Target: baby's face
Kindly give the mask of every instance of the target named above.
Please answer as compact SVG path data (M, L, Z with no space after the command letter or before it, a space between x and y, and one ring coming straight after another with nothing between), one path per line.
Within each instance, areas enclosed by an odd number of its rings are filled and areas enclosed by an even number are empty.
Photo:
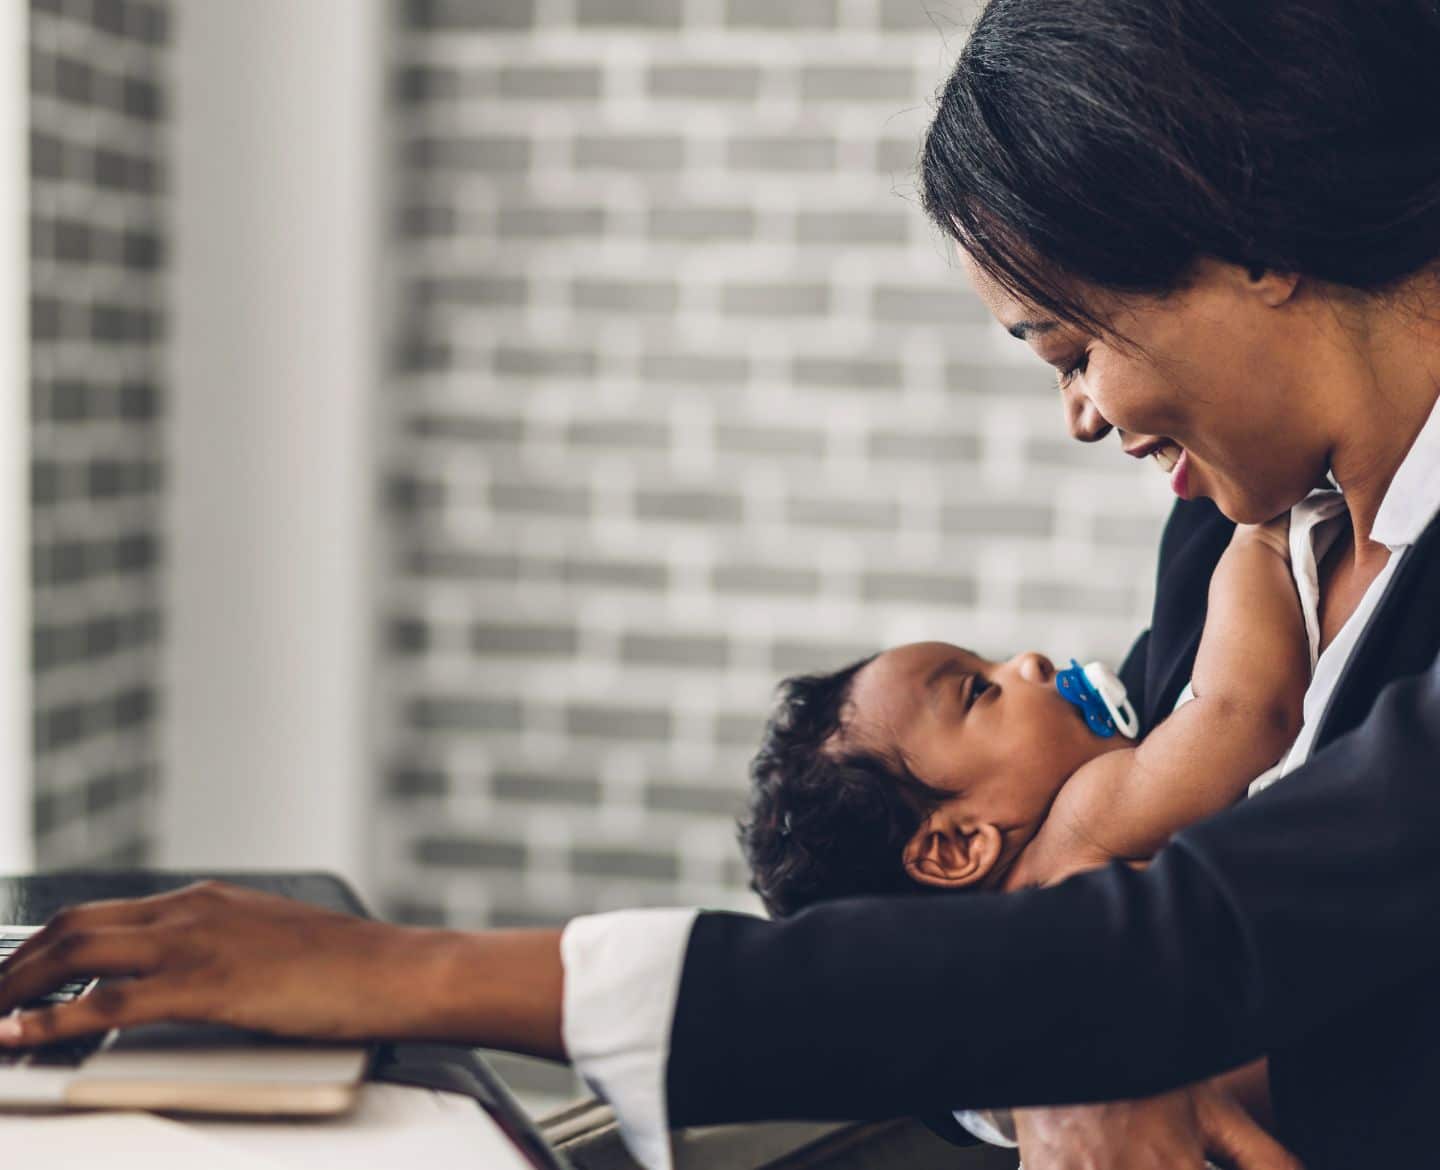
M1040 654L1026 653L998 663L947 643L927 642L898 647L882 654L855 675L844 721L845 746L899 750L916 776L931 786L948 790L965 801L967 811L1004 829L1034 832L1064 783L1082 764L1109 750L1128 745L1122 738L1101 739L1089 731L1079 711L1056 690L1054 666Z

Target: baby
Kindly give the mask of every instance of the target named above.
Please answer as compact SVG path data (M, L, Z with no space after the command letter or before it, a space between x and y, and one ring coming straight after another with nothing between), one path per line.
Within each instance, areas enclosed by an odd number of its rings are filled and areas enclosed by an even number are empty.
M755 888L773 916L787 916L821 899L879 893L1013 889L1050 884L1113 860L1142 865L1183 827L1232 804L1288 750L1299 731L1311 666L1305 624L1289 564L1287 516L1262 526L1239 526L1211 578L1206 621L1191 679L1193 695L1137 744L1115 732L1129 713L1082 682L1080 669L1058 672L1044 656L1029 652L999 663L939 641L900 646L831 674L788 679L752 767L752 807L740 833ZM1268 1110L1268 1072L1261 1061L1214 1080L1262 1122ZM1002 1145L1016 1144L1011 1111L956 1112L955 1117L977 1137Z
M918 891L1005 890L1048 884L1111 860L1143 864L1178 830L1237 801L1253 780L1281 758L1298 733L1310 666L1304 623L1289 566L1286 517L1268 524L1238 527L1211 580L1206 622L1192 676L1193 699L1182 704L1138 744L1118 734L1097 734L1076 699L1077 672L1059 672L1043 656L1029 652L999 663L940 641L900 646L831 674L788 679L752 766L751 807L740 833L755 888L772 914L783 917L823 898Z

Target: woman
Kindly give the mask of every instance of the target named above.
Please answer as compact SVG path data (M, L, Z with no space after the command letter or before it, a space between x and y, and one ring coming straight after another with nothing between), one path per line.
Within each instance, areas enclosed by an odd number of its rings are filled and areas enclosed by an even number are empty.
M1440 785L1432 781L1440 740L1440 344L1440 19L1433 0L994 0L981 18L940 101L921 169L928 211L960 246L969 273L997 319L1058 369L1072 434L1088 442L1117 429L1128 454L1155 456L1181 500L1164 541L1153 628L1132 653L1126 680L1152 723L1184 684L1203 616L1204 585L1232 522L1267 520L1333 479L1347 507L1311 547L1322 654L1307 701L1301 765L1268 791L1179 835L1144 874L1113 867L1034 894L835 903L779 924L733 915L643 911L576 921L564 932L451 933L398 930L223 888L77 909L51 925L0 976L0 1011L79 970L138 976L73 1005L0 1022L0 1042L17 1043L160 1016L216 1018L298 1034L441 1037L572 1058L614 1102L641 1159L665 1165L664 1124L792 1116L862 1116L947 1107L1107 1100L1164 1092L1268 1053L1279 1135L1312 1169L1432 1163L1425 1122L1440 1085L1440 1013L1431 994L1440 953ZM1225 1105L1179 1090L1143 1102L1030 1114L1025 1135L1030 1168L1199 1166L1206 1146L1254 1166L1282 1164L1274 1148L1237 1147Z

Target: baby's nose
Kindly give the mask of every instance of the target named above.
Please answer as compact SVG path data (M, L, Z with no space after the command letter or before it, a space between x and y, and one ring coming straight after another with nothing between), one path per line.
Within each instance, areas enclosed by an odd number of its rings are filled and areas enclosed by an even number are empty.
M1016 664L1019 674L1027 681L1044 684L1052 682L1055 676L1055 668L1049 659L1043 655L1035 652L1027 652L1018 656Z

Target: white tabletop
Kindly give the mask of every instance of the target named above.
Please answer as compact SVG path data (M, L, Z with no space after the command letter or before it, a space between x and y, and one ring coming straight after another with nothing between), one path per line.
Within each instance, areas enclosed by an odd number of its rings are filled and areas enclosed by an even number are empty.
M388 1170L408 1164L441 1170L471 1168L487 1170L529 1170L529 1166L487 1114L466 1096L384 1084L365 1084L356 1109L343 1117L307 1120L176 1120L139 1113L104 1113L0 1118L0 1146L16 1165L28 1164L26 1158L52 1166L104 1165L109 1170L191 1170L202 1165L209 1170Z

